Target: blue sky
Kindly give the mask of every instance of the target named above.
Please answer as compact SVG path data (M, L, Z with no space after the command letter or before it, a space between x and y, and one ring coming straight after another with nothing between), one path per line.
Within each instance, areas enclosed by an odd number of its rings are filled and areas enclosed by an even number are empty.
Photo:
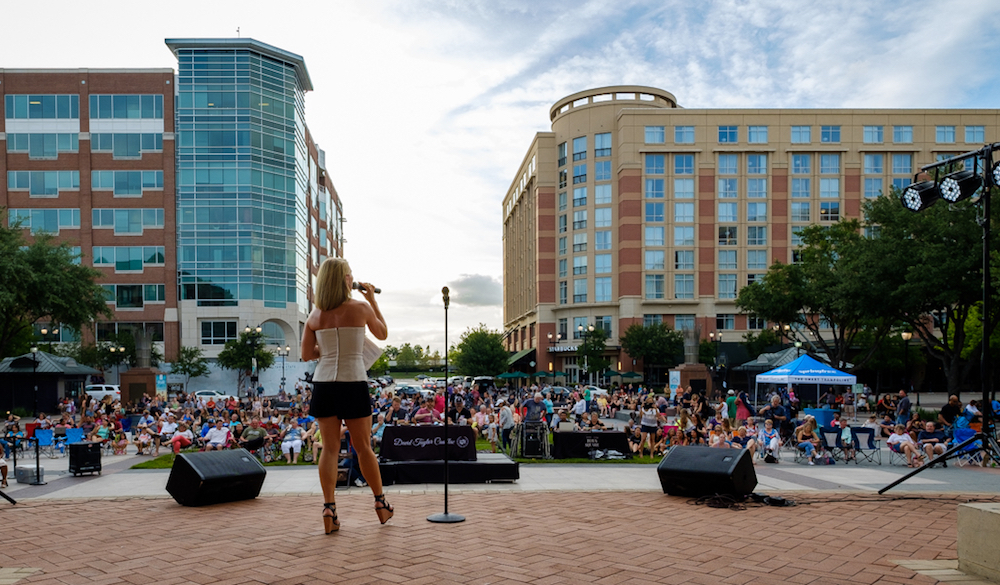
M356 275L380 285L392 343L412 342L443 350L442 285L451 286L450 342L479 322L501 329L501 202L535 132L548 130L548 108L561 97L592 87L621 84L653 85L673 93L682 106L692 108L850 107L907 108L997 108L1000 91L1000 69L995 65L1000 28L996 7L984 0L819 2L771 0L565 2L452 0L235 2L178 0L167 4L59 0L43 4L6 3L0 46L0 68L176 67L163 38L236 36L236 32L304 56L316 90L307 95L307 123L327 156L327 165L346 208L346 253Z

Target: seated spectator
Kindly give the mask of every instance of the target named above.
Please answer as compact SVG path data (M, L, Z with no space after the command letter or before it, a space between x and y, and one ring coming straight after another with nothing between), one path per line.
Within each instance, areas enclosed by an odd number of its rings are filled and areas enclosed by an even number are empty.
M3 439L0 439L0 443L4 449L4 457L8 459L11 455L11 450L20 447L21 441L24 437L24 433L20 429L18 422L13 422L7 425L7 429Z
M98 442L102 444L106 443L111 437L111 428L106 418L102 418L99 425L93 431L89 436L87 440L94 442Z
M489 415L487 411L487 406L484 404L480 404L477 412L473 416L473 425L476 429L477 435L485 438L486 437Z
M634 454L638 454L640 449L642 438L641 430L638 426L632 427L632 432L627 435L630 451Z
M919 444L923 451L927 456L928 460L934 459L935 456L944 454L947 449L948 444L948 440L943 431L936 430L936 426L934 422L926 422L924 430L920 432L917 439ZM941 464L947 468L947 462L942 460Z
M909 433L916 441L920 432L924 430L925 426L924 421L920 417L919 413L913 412L906 424L906 432Z
M384 431L386 426L385 421L385 417L383 413L379 413L376 421L372 426L371 431L373 448L377 448L380 447Z
M297 453L301 453L303 441L302 440L303 431L299 425L297 418L292 418L288 427L284 429L281 434L281 449L287 464L297 464Z
M879 427L881 431L881 437L886 438L892 435L896 427L896 423L891 415L887 413L883 415L883 420L879 423Z
M193 445L194 437L186 422L180 422L178 425L177 431L173 434L167 443L172 447L173 452L175 455L179 454L181 449Z
M583 421L580 426L580 430L590 431L601 430L605 430L606 428L604 424L600 421L598 412L590 412L589 416L585 416Z
M261 422L259 417L255 417L251 419L250 425L244 429L238 440L239 445L249 451L256 451L270 441L267 431L261 426Z
M839 429L841 425L840 426L841 419L841 415L839 412L835 412L832 419L830 423L830 427L833 428Z
M224 450L228 445L232 437L229 427L225 426L222 417L215 419L215 426L208 429L203 438L205 443L205 451Z
M764 447L766 455L772 456L781 446L780 436L771 419L767 419L764 423L764 428L758 434L758 443Z
M755 456L757 451L757 444L755 440L747 435L746 428L741 426L733 435L731 439L731 447L736 448L745 449L749 450L752 460Z
M149 431L148 427L144 424L142 424L137 429L133 442L137 448L138 455L151 454L153 438Z
M709 442L710 447L724 448L728 448L732 447L732 441L730 436L726 433L721 424L715 424L711 432Z
M818 448L821 442L816 432L816 422L813 417L807 416L804 424L797 428L795 433L797 448L804 451L809 465L815 465L814 459L819 456L819 452Z
M841 432L841 440L842 450L846 461L855 460L855 452L853 440L853 434L850 427L848 425L846 418L842 418L839 422L839 429Z
M893 432L886 441L890 449L905 456L908 462L908 467L917 467L922 464L924 456L921 454L919 446L907 432L906 434L904 425L896 425Z
M555 431L558 431L560 423L569 423L573 422L570 420L569 413L566 409L559 409L556 414L551 424L551 428ZM576 425L576 428L579 428L579 425Z
M421 403L421 407L414 412L413 419L414 424L432 424L441 420L441 413L436 410L433 405L434 401L433 399L424 399Z
M169 442L173 435L178 430L178 425L174 414L170 414L166 416L166 421L161 423L161 425L156 433L154 433L155 449L155 456L159 455L160 445Z
M402 403L399 397L394 397L389 408L385 413L385 420L387 425L396 425L407 424L406 415L407 411L403 408Z
M317 422L315 431L312 436L311 444L312 460L318 463L320 454L323 447L322 436Z
M449 424L462 426L467 425L472 416L471 412L465 405L461 399L455 399L451 408L447 413L449 422Z
M37 426L36 428L44 430L52 428L52 420L48 418L44 412L40 412L35 422Z
M124 431L119 427L113 430L111 436L111 441L114 455L125 455L127 447L129 443L128 439Z

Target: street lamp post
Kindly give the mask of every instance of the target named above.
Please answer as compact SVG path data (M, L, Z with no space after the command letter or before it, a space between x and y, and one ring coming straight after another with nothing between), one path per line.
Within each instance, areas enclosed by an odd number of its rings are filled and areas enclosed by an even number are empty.
M911 387L908 365L908 343L912 336L912 332L905 331L900 334L904 342L904 386L908 394ZM919 394L918 392L915 405L920 406Z
M800 353L802 345L802 342L797 340L798 341L795 341L794 345L796 348L796 358L800 357Z
M551 348L556 345L560 342L562 335L558 333L554 335L551 331L547 335L550 347L549 349L549 353L553 353ZM554 371L553 368L553 361L548 361L548 369L550 373Z
M108 350L111 354L114 361L115 367L116 377L116 381L119 385L121 384L120 377L120 364L124 356L125 348L120 346L111 346Z
M37 419L38 411L38 382L37 384L38 347L32 346L30 350L32 354L33 364L33 375L32 379L34 388L34 415ZM34 438L36 454L36 472L34 480L29 485L44 485L47 483L41 480L40 463L40 445L37 437Z
M286 345L283 349L279 348L278 355L282 357L282 374L280 388L282 390L284 390L286 381L285 372L285 365L287 357L290 353L290 346Z
M254 328L252 329L248 324L243 331L249 336L248 342L251 346L251 375L250 379L252 391L256 393L258 381L258 374L257 367L256 352L259 336L262 331L262 327L259 325ZM250 391L247 391L247 397L251 395Z
M584 370L586 373L587 379L587 383L590 383L589 361L587 356L588 355L584 354ZM579 325L578 330L580 339L586 341L587 339L584 329L585 329L583 325ZM592 325L588 325L586 328L587 333L592 333L596 328Z

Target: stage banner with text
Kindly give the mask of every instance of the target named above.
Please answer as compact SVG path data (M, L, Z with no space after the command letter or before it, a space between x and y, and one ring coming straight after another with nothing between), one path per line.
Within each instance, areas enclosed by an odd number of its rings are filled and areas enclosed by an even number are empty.
M385 429L381 444L380 456L385 459L395 461L412 461L443 460L445 456L445 430L443 426L429 426L390 426ZM450 460L463 461L476 461L476 455L474 430L467 426L448 426L448 456Z

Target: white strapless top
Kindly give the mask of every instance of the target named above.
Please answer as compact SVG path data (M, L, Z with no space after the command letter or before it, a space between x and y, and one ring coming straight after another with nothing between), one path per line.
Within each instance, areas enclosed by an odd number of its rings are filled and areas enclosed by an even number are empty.
M367 377L363 361L363 352L365 336L365 327L345 327L322 329L316 331L316 337L321 354L312 379L319 382L338 381L365 381Z

